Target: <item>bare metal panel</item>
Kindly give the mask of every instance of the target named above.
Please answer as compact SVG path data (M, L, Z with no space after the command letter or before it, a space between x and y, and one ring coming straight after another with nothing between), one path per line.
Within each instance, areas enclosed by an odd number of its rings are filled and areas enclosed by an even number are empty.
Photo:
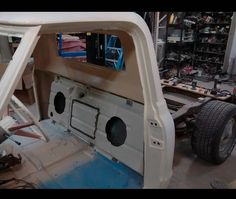
M143 133L144 129L143 122L143 105L133 101L127 102L127 99L93 88L87 88L85 85L60 77L53 82L51 87L49 111L48 113L51 118L65 127L74 134L82 138L86 141L95 145L98 150L111 157L113 157L124 163L143 175ZM111 144L107 138L106 129L107 122L114 116L118 117L123 120L126 126L127 133L127 137L124 144L118 147ZM64 113L60 114L55 114L54 99L58 92L62 92L66 97L66 107ZM83 97L80 97L80 93L84 93ZM53 112L53 116L50 115L51 111Z
M71 119L70 123L71 127L80 132L92 138L95 138L95 132L97 124L98 112L98 108L91 107L90 105L84 104L78 101L73 101L72 104L72 112Z

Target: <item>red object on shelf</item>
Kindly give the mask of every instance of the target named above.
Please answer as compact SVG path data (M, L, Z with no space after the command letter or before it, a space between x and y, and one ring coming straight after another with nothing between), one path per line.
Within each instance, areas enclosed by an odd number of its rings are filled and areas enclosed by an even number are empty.
M65 52L77 52L86 50L86 42L83 40L75 40L65 39L64 41L63 39L62 46L62 50Z

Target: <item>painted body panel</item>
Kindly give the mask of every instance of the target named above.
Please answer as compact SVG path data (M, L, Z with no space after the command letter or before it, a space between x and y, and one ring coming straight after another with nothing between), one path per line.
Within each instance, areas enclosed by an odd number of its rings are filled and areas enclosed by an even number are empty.
M133 77L129 75L125 77L122 87L112 84L112 80L103 82L99 79L91 66L87 72L89 78L93 74L93 79L86 82L96 86L98 81L104 91L108 91L121 96L130 98L144 103L144 155L144 166L143 170L144 184L144 188L149 188L166 187L172 174L172 167L174 151L174 145L175 133L173 120L169 112L162 92L158 68L152 38L145 21L135 13L89 13L85 12L81 13L59 13L55 12L51 13L6 13L0 13L0 33L5 31L9 27L8 32L14 29L26 28L24 38L10 64L0 83L0 95L1 99L0 108L1 115L8 104L14 90L20 75L23 73L27 60L33 51L39 37L41 36L53 34L60 32L76 32L80 31L84 32L88 31L122 35L133 44L133 48L126 50L124 48L125 58L129 60L129 54L136 62L130 61L127 67L132 67L135 72ZM55 73L73 79L80 78L71 73L73 70L65 68L62 63L57 67L53 64L55 60L48 59L49 62L43 68L44 63L36 58L40 58L40 48L43 44L39 42L35 50L35 60L36 68L35 75L41 71ZM43 91L37 90L38 99ZM131 86L127 86L128 80L132 81ZM36 100L43 110L40 100ZM135 82L140 82L140 86L135 84ZM129 95L133 92L137 93L134 95ZM81 74L82 80L86 83ZM9 76L14 73L15 76ZM112 79L116 79L115 75ZM51 56L51 53L46 56Z

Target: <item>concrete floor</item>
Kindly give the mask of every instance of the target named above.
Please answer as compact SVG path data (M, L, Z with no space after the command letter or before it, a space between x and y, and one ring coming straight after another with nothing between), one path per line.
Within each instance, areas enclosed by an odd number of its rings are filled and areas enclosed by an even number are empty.
M223 164L219 165L212 165L205 161L198 158L192 153L190 139L186 138L184 139L176 139L175 153L174 157L173 170L173 176L169 185L169 188L207 188L205 189L211 188L210 184L213 180L217 179L223 182L228 183L232 182L232 181L236 180L236 147L233 151L232 154ZM202 82L198 81L198 84L207 88L212 88L214 84L213 82ZM233 86L228 84L222 84L220 89L225 89L231 92L233 91Z
M232 154L223 164L219 165L213 165L203 160L199 159L196 155L192 153L190 139L188 138L176 138L175 151L173 165L173 175L168 188L173 189L196 189L200 188L205 189L211 189L210 183L216 179L226 183L229 183L236 180L236 147L233 151ZM212 83L207 83L201 82L201 84L210 88ZM28 108L33 112L35 112L35 106L33 105ZM232 87L228 86L229 85L224 85L228 90L232 90Z
M232 181L236 180L236 147L233 151L231 155L223 164L219 165L213 165L205 161L200 159L192 153L190 139L187 138L183 139L177 139L176 142L174 158L173 167L173 175L168 188L194 188L192 189L198 188L207 189L211 188L210 184L213 180L217 179L223 182L228 183L232 182Z

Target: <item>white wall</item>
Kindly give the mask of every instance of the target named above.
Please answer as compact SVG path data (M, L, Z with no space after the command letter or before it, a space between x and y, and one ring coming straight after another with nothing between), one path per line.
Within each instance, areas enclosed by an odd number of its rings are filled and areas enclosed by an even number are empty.
M225 54L224 65L224 67L223 67L227 73L232 74L236 74L236 12L234 12L232 21L231 23L231 27L228 39L228 42Z
M8 37L6 36L0 36L0 63L7 63L11 60L12 56L8 40Z

